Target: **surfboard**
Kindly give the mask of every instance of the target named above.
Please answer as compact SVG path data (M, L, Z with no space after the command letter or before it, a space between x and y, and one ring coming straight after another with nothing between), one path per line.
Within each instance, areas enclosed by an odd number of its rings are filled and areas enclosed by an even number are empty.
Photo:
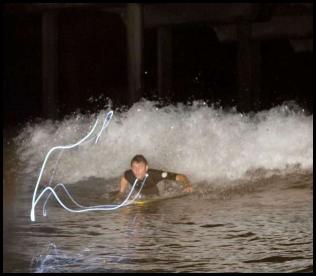
M136 205L140 206L145 205L156 202L161 201L173 199L184 197L190 195L192 195L192 193L179 193L181 194L176 194L168 196L164 196L151 198L137 199L134 201L130 200L127 204L128 205Z

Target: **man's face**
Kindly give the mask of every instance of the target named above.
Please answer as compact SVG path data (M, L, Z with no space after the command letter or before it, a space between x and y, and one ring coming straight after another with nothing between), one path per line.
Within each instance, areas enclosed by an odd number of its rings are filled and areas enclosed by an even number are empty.
M144 178L146 174L148 169L148 165L147 165L143 162L133 162L131 166L132 171L134 175L137 179L142 179Z

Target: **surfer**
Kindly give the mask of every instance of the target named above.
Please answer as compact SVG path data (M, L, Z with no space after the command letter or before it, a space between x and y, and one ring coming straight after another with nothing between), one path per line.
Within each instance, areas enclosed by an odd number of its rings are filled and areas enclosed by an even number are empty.
M128 186L128 184L133 185L137 177L137 182L136 187L140 188L143 180L148 173L148 176L143 187L141 191L141 195L148 196L159 195L159 191L157 185L159 181L169 179L167 180L172 180L182 184L184 192L192 192L192 186L190 182L187 177L183 174L181 174L149 168L147 161L143 155L135 155L131 161L131 169L125 171L123 176L121 176L119 186L119 190L116 194L114 198L117 199L121 199Z

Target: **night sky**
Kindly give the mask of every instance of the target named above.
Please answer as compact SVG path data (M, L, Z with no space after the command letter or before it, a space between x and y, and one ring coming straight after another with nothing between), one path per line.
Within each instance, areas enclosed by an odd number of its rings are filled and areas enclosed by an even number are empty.
M127 105L127 43L125 26L118 15L104 12L80 10L62 10L58 17L58 70L58 109L59 117L78 111L96 111L104 102L100 101L97 105L87 100L92 97L97 98L102 95L104 99L111 98L115 107ZM207 24L172 25L173 56L172 79L173 90L165 101L171 103L181 102L185 103L199 99L225 107L235 106L238 88L237 71L237 42L220 43L214 30ZM15 125L41 116L41 17L40 13L3 12L4 40L3 54L4 58L3 107L5 126ZM262 62L261 67L261 94L257 101L257 110L270 108L287 100L294 100L309 111L313 113L312 68L313 52L295 52L287 39L262 40L261 47ZM144 97L151 100L157 99L157 28L146 28L144 35Z

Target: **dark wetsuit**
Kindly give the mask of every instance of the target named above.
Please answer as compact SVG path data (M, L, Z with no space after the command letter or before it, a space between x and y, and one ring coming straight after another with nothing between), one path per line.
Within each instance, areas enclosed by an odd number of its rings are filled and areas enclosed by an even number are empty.
M152 195L159 195L159 191L157 185L159 181L167 179L170 180L176 180L176 173L153 169L148 169L147 174L149 175L148 176L140 193L147 196ZM131 169L126 171L125 171L124 175L125 179L129 182L130 186L134 184L136 178L133 173ZM134 191L138 191L142 184L142 180L138 180Z

